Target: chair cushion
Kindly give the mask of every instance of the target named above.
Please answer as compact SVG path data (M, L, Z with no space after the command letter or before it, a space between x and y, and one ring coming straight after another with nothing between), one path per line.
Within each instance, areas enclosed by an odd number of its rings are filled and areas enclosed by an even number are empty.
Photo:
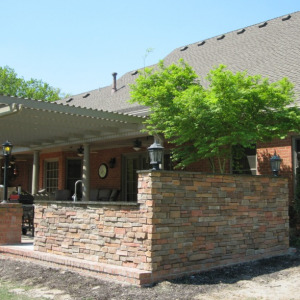
M98 199L98 191L99 193L98 189L91 189L90 192L90 201L97 201Z
M69 200L71 195L71 194L70 190L65 189L63 190L56 190L55 193L55 200Z
M116 201L119 195L119 190L115 189L113 189L111 193L109 201Z
M109 200L111 193L111 189L99 189L98 196L98 200L103 201L109 201Z

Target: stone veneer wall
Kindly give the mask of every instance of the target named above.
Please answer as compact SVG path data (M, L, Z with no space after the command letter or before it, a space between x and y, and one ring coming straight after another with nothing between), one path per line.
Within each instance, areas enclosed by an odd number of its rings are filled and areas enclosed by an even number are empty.
M288 179L260 176L211 175L189 172L139 171L138 203L80 203L37 203L35 207L35 250L62 255L124 267L130 267L152 273L143 284L210 269L215 267L258 259L287 253L289 244L288 205Z
M147 210L139 207L137 203L80 203L64 202L38 202L35 206L35 233L34 250L55 254L69 256L90 261L105 263L126 267L131 267L146 270L151 270L150 262L146 258L151 255L151 240L148 239L148 231L152 229L148 222L148 217Z
M279 178L259 176L211 175L195 173L179 172L144 172L140 174L139 189L139 202L145 202L147 207L152 207L153 217L150 221L154 229L149 236L151 240L152 266L153 277L154 281L209 269L220 266L253 260L287 253L289 245L288 198L288 182L286 178Z
M0 206L0 245L11 244L16 244L21 243L22 222L22 218L23 210L21 204L1 203Z

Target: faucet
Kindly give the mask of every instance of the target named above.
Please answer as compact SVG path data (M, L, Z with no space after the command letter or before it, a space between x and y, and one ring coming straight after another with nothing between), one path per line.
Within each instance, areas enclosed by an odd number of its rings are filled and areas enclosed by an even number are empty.
M73 197L72 195L73 201L73 202L77 202L78 201L77 198L77 187L78 183L81 183L82 185L82 180L77 180L75 183L75 191Z

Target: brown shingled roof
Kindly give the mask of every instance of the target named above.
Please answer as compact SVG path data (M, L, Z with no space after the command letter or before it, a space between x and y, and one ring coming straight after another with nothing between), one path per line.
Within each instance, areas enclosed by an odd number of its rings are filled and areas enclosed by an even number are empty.
M250 75L259 74L268 78L272 81L276 81L284 77L288 77L290 81L294 83L296 93L300 94L300 12L295 12L288 16L284 16L214 37L203 41L177 48L164 58L165 65L177 62L181 57L193 67L202 80L212 68L220 64L226 64L228 68L234 72L247 70ZM133 105L128 103L130 89L128 85L134 82L138 75L133 71L125 74L117 80L117 91L111 94L111 86L106 87L81 94L73 96L71 101L67 102L68 99L61 100L60 103L96 109L119 112L138 115L143 115L147 114L147 110L143 107L137 104ZM300 103L300 97L298 96L298 100Z

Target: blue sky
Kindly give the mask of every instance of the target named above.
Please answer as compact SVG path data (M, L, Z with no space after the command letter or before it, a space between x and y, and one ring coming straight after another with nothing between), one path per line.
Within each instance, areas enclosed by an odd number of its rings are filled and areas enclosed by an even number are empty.
M125 73L147 65L155 64L176 48L224 33L294 12L300 10L300 0L148 0L22 0L0 0L0 30L1 36L0 59L0 66L8 66L14 69L19 77L41 79L54 87L59 88L65 93L77 94L112 84L112 72L117 72L119 77ZM145 58L146 51L150 48L154 50Z

